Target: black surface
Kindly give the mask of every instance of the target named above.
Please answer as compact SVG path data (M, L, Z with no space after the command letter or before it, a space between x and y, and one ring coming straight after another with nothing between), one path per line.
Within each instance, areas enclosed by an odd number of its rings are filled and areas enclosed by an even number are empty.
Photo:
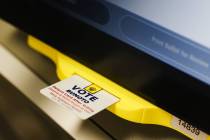
M62 129L52 120L33 104L24 96L22 94L19 90L10 83L3 77L0 74L0 139L3 140L59 140L70 140L74 139L70 136Z
M78 15L86 17L86 18L91 20L102 25L106 24L109 20L109 13L107 8L101 3L96 0L62 0L45 0L49 2L49 3L53 1L54 1L54 4L57 5L63 9L65 9L66 12L70 11L70 10L76 13L78 13Z
M68 15L56 9L54 9L46 5L40 0L23 0L19 1L5 0L0 2L0 16L10 22L14 24L21 29L33 35L46 42L68 55L105 76L110 79L128 89L150 101L173 114L174 114L188 121L209 133L210 133L210 113L208 113L208 107L210 107L210 87L203 83L178 70L143 53L118 40L115 39L95 29L72 18Z

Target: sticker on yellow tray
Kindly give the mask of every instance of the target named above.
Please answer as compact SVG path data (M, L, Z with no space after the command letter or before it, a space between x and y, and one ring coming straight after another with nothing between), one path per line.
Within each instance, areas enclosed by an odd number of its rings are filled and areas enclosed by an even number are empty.
M197 128L193 126L185 121L178 118L174 116L173 117L172 121L171 123L173 127L174 128L182 132L183 132L189 136L194 140L207 140L207 134L203 132Z
M108 107L109 106L119 101L119 99L97 85L83 78L78 75L74 75L69 78L54 84L41 90L40 92L47 97L58 104L67 108L73 112L77 115L82 119L87 119L92 116Z

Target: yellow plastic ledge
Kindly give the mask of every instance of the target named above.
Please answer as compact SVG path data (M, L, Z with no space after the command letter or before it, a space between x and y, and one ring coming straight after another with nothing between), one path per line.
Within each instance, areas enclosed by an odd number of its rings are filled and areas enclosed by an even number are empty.
M85 66L69 57L63 54L57 50L50 46L31 36L28 36L28 43L30 47L49 58L55 63L57 70L57 74L58 76L61 80L67 78L76 73L77 74L85 78L101 87L119 98L121 98L119 102L109 107L108 110L120 117L129 121L146 124L154 124L163 126L171 128L177 130L176 129L172 127L171 123L173 115L172 115L152 104L140 97L127 90L119 85L113 82ZM178 130L177 131L189 137L188 135ZM207 139L210 140L210 138Z

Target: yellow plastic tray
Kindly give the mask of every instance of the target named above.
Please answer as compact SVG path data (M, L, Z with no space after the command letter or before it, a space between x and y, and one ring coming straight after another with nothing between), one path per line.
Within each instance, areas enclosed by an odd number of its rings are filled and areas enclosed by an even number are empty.
M55 63L57 70L57 75L61 80L67 78L76 73L81 76L96 84L109 92L114 95L120 98L120 102L117 103L109 107L108 110L120 117L129 121L146 124L154 124L163 126L171 128L187 136L192 139L197 139L189 133L187 133L172 125L172 122L175 116L172 115L167 112L136 95L124 88L99 74L71 58L63 54L57 50L50 46L31 36L28 36L28 43L30 47L49 58ZM207 136L206 140L210 140L210 136Z

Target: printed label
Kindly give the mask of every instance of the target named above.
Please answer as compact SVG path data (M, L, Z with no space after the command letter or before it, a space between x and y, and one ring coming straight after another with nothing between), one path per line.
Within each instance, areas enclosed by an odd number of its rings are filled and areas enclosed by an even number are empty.
M175 129L180 131L192 138L194 140L207 140L207 134L203 132L197 128L193 126L185 121L178 118L174 116L173 117L171 124L172 124L172 125Z
M87 119L111 105L119 101L119 98L118 98L114 96L95 84L90 82L83 78L77 75L74 75L69 78L54 84L41 90L40 92L47 97L58 104L67 108L74 112L77 115L82 119Z

